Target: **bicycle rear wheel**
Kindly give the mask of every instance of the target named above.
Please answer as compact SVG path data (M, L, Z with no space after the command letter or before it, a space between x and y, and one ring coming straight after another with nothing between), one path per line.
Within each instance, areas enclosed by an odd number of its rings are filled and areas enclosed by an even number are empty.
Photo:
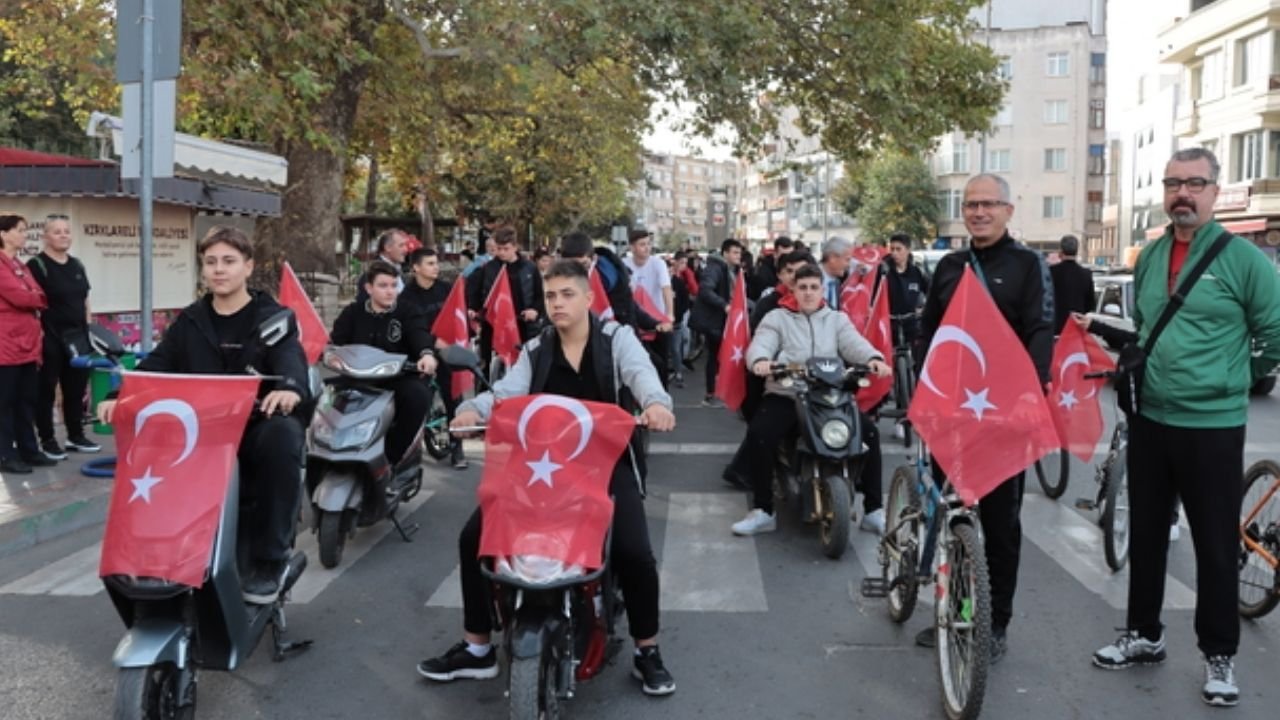
M1106 471L1106 480L1107 486L1101 520L1104 537L1104 551L1107 564L1114 573L1119 571L1126 565L1129 548L1130 514L1127 487L1126 449L1120 449L1110 458Z
M977 531L972 525L962 522L954 525L948 547L949 575L939 574L939 582L948 582L944 608L938 610L946 615L937 632L937 658L943 693L944 710L950 720L971 720L978 717L982 705L988 668L990 662L991 606L988 571L984 553Z
M1070 454L1063 449L1055 453L1051 453L1035 463L1035 472L1038 480L1046 496L1052 499L1057 499L1065 492L1068 482L1070 471Z
M895 470L886 507L886 533L882 541L881 556L883 579L891 586L887 596L890 618L897 623L903 623L911 617L916 605L919 587L916 581L919 552L918 546L920 498L916 486L916 470L909 466L900 466ZM917 514L917 519L904 522L901 518Z
M1280 557L1280 464L1265 459L1249 467L1244 476L1244 499L1242 511L1239 569L1239 611L1241 616L1250 619L1262 618L1280 603L1280 569L1255 548L1246 543L1246 538L1271 556L1273 560Z

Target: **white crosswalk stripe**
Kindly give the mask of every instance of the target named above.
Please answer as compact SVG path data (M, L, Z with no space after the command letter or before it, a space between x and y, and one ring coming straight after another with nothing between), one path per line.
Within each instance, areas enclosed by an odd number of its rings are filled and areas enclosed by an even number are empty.
M672 611L766 612L768 607L754 539L732 536L730 526L744 515L746 508L739 494L722 493L671 493L660 573L660 608Z

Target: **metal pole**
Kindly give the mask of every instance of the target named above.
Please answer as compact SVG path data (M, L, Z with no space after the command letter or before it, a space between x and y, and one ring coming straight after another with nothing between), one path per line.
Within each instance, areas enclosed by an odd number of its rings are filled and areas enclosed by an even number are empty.
M987 151L987 144L988 134L985 130L981 135L980 140L980 173L986 173L988 168ZM992 4L992 1L988 0L987 5L985 44L989 50L991 44Z
M824 154L824 184L822 196L823 203L822 224L823 235L822 236L824 246L828 238L829 224L828 218L830 199L830 152Z
M148 353L152 348L152 299L153 291L152 258L153 242L152 229L154 130L153 50L154 46L154 0L143 0L142 22L141 119L140 187L139 192L140 224L140 350Z

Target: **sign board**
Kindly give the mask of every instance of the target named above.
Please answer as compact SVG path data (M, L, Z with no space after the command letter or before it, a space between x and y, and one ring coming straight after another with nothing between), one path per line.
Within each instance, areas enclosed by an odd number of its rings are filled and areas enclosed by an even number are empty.
M181 61L181 34L182 0L154 0L152 4L154 20L152 38L153 80L171 80L179 77ZM117 32L116 74L119 84L140 83L142 79L142 34L143 0L116 0L117 18L116 28Z
M154 91L152 112L153 148L152 176L156 178L173 177L175 134L176 79L153 82ZM141 177L141 148L142 126L141 101L141 83L131 83L123 85L124 146L121 150L121 177L125 179L136 179Z

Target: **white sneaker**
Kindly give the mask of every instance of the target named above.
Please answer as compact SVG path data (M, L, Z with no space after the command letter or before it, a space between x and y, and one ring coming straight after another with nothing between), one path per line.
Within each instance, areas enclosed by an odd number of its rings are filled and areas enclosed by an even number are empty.
M765 512L761 509L757 508L751 510L744 519L732 525L732 531L735 535L746 536L767 532L772 532L776 530L776 520L774 515Z
M1180 538L1180 528L1178 524L1173 524L1170 526L1169 537L1170 542L1177 542Z
M886 517L884 509L880 508L865 515L860 524L860 530L870 532L883 536L886 524Z
M905 440L905 431L902 423L895 423L894 425L893 432L894 438L898 440Z
M1239 690L1234 677L1233 659L1229 656L1222 655L1205 658L1205 667L1206 679L1202 693L1203 700L1209 705L1223 707L1235 706L1239 700Z

